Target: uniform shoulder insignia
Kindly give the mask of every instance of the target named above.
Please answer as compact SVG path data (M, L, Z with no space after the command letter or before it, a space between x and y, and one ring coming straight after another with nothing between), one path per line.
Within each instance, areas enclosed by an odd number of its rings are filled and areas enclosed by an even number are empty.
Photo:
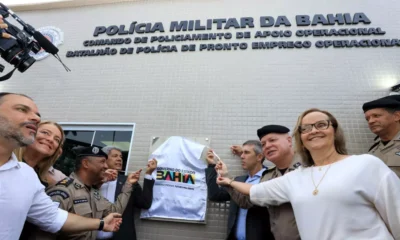
M369 152L375 148L380 142L381 141L379 141L375 142L369 149L368 152Z
M67 177L57 183L56 186L61 186L59 185L67 187L74 181L74 179Z
M68 193L62 190L58 190L59 189L51 191L50 191L46 194L51 197L57 196L61 196L64 200L70 197Z
M268 167L267 170L269 172L275 170L276 166L270 166L272 167Z
M298 168L298 167L302 165L300 164L302 163L298 162L294 164L293 165L294 168Z
M99 190L95 189L94 192L94 196L96 200L100 200L101 197L100 194Z
M265 170L262 174L262 178L268 178L269 175L271 175L271 173L275 172L276 166L268 166L266 172Z

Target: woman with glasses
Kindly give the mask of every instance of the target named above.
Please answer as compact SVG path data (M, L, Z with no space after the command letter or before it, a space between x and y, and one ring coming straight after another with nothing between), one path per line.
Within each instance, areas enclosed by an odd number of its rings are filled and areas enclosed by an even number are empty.
M231 187L244 194L248 194L252 203L260 206L279 205L288 202L292 204L301 238L313 240L338 239L400 239L400 179L379 159L371 155L348 155L345 144L344 135L335 117L328 112L317 109L310 109L301 114L296 125L294 134L296 145L296 151L303 158L304 166L279 178L255 185L246 184L222 177L217 179L217 184Z

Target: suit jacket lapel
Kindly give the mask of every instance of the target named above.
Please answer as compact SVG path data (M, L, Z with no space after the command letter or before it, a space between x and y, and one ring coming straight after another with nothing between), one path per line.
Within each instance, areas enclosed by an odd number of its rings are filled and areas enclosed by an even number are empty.
M247 180L248 176L241 176L237 178L237 181L241 182L245 182Z
M117 199L119 194L121 193L122 189L123 186L126 180L126 176L122 175L118 175L117 180L115 195L115 202Z

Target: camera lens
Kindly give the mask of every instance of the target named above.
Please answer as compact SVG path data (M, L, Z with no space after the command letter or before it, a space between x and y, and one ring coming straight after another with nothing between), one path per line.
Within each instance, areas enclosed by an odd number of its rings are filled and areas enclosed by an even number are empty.
M31 57L28 55L29 56L22 60L22 61L18 67L18 70L21 72L23 72L27 70L36 60L32 57Z
M3 53L2 55L3 55L6 61L15 66L18 66L18 71L22 72L26 71L36 60L27 53L20 48L15 46L8 51Z

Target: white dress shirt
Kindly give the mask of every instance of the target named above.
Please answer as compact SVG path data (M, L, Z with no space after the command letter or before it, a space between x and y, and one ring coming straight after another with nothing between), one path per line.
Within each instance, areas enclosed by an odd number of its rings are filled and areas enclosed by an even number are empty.
M106 198L106 199L112 203L114 203L115 197L115 193L117 184L117 180L115 180L103 184L100 189L102 196Z
M19 162L13 153L11 159L0 167L0 239L19 239L25 220L39 226L42 230L54 233L60 230L66 221L68 216L67 212L58 208L44 191L44 187L40 182L37 175L32 168L23 162Z
M100 189L102 196L112 203L116 202L115 201L115 197L116 189L118 178L117 179L117 180L107 182L103 184L102 185ZM97 238L98 239L109 239L113 237L113 233L112 232L108 232L98 231ZM147 174L145 176L146 179L152 180L152 176Z
M400 239L400 180L395 173L391 170L379 159L371 155L365 154L351 156L327 166L322 167L321 171L316 167L301 167L281 177L252 186L250 190L250 199L254 204L262 206L271 205L279 205L286 202L291 202L300 234L302 239L318 240L322 239L337 240L350 239L387 240ZM312 182L312 176L316 184L322 183L318 186L318 194L312 195L315 188Z

